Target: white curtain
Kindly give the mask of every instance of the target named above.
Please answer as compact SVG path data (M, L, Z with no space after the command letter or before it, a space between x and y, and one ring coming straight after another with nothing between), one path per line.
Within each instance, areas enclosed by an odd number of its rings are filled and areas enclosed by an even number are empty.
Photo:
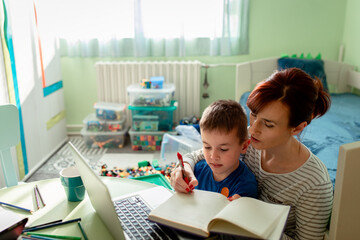
M36 0L36 4L41 34L54 34L60 41L61 56L74 57L143 57L152 56L156 57L167 56L226 56L248 54L248 20L249 0L100 0L55 0L51 1L45 0Z

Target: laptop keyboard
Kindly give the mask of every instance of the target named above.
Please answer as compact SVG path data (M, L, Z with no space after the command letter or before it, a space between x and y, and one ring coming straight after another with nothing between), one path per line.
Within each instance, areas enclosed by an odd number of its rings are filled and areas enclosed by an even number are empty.
M148 220L148 216L151 210L144 202L139 195L135 195L128 198L119 200L114 202L115 208L118 216L120 220L122 226L127 235L133 239L178 239L178 238L173 231Z

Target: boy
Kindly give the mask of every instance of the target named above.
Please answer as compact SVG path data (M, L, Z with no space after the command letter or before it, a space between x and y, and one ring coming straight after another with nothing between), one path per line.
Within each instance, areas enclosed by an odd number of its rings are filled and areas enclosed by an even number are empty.
M203 151L205 159L197 163L195 166L194 174L198 181L198 185L194 188L198 189L222 193L227 196L230 201L241 196L245 196L257 198L258 194L257 189L257 182L254 175L240 159L240 155L245 153L249 143L247 128L247 117L241 105L235 101L231 100L219 100L214 102L205 109L200 120L200 128L203 145Z

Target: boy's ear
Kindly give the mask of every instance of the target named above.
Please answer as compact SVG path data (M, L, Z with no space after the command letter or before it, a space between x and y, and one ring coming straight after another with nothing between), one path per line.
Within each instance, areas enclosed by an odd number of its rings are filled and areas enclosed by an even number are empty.
M242 149L241 150L241 154L245 154L248 147L250 143L250 139L248 139L244 141L241 147Z
M303 129L307 126L307 122L305 121L301 123L296 127L292 129L292 135L297 135L301 133Z

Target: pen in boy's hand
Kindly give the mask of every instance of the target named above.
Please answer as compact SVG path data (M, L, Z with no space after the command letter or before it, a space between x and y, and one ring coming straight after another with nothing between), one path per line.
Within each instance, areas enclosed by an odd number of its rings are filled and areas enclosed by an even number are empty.
M180 165L182 172L183 178L186 183L189 184L189 179L186 175L185 171L184 166L182 155L178 152L177 151L177 156L180 163Z

